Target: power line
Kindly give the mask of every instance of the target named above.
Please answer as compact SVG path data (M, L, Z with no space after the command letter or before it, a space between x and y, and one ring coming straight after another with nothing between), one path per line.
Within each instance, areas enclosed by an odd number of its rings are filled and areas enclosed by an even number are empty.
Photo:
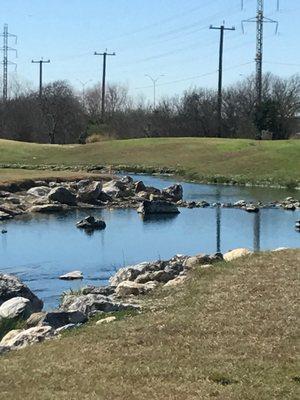
M17 50L13 48L9 47L8 42L9 42L9 38L14 37L15 39L15 44L17 41L17 36L8 32L8 25L4 23L4 28L3 32L0 36L3 37L3 48L1 49L3 52L3 62L2 60L3 68L3 100L6 101L7 99L8 89L7 91L8 85L8 65L15 65L16 67L16 64L10 61L9 62L8 53L10 51L14 51L17 57Z
M219 54L219 61L218 88L218 109L217 107L218 115L218 126L219 130L218 135L220 138L222 131L222 79L223 57L223 49L224 35L224 31L235 31L235 27L227 28L225 26L225 21L221 26L217 27L211 25L210 28L211 29L220 31L220 35Z
M101 110L101 114L102 122L104 122L105 112L105 97L106 71L106 60L107 56L114 56L116 55L115 51L114 53L107 53L107 49L105 52L101 53L94 52L94 55L99 56L103 56L103 64L102 83L102 95Z
M32 60L31 63L38 63L39 65L39 94L40 100L42 97L42 69L43 63L50 63L50 61L49 59L45 61L46 60L41 59L36 61L34 60Z

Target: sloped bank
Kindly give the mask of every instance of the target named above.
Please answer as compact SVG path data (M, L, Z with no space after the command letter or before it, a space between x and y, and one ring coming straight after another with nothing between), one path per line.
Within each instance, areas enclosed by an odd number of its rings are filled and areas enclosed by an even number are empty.
M167 261L159 260L152 262L146 262L120 269L110 280L110 285L97 287L89 286L83 288L76 293L63 293L61 304L57 309L47 312L42 312L42 302L18 278L0 273L0 328L2 320L23 321L22 329L11 329L4 334L0 344L0 353L5 353L11 350L19 349L44 340L56 337L63 331L75 328L83 324L96 315L125 311L141 312L143 308L142 296L161 286L176 286L183 283L187 278L189 271L196 266L203 268L209 268L218 261L229 261L252 253L246 249L236 249L225 254L217 253L211 255L201 254L194 256L177 255Z

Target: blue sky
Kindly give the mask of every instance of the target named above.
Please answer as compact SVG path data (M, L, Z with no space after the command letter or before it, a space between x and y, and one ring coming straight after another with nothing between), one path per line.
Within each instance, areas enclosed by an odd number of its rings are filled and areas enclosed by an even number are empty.
M152 84L145 74L156 76L163 74L158 83L157 91L158 96L179 94L184 90L195 85L213 88L217 86L217 73L219 38L219 31L209 30L209 24L220 25L224 19L227 26L236 25L236 32L226 32L224 46L224 85L230 84L254 71L255 43L255 23L247 24L243 35L241 28L241 20L256 16L256 0L244 0L244 10L240 6L240 0L60 0L16 0L1 2L0 26L7 22L10 32L18 35L18 43L11 42L11 46L18 49L18 59L11 53L11 60L17 63L17 76L32 82L35 87L38 83L38 66L30 63L32 59L50 58L51 63L44 66L44 81L48 82L58 79L65 79L80 90L82 83L91 80L86 86L95 84L101 77L102 59L93 55L94 51L101 52L107 48L110 52L116 51L116 57L109 57L108 62L107 78L109 82L126 84L133 95L144 94L148 100L152 99ZM300 71L300 48L299 44L300 30L300 0L281 0L279 13L276 9L276 0L265 0L265 15L279 21L278 35L274 34L275 26L265 23L264 69L284 77ZM10 66L10 73L14 75L14 69Z

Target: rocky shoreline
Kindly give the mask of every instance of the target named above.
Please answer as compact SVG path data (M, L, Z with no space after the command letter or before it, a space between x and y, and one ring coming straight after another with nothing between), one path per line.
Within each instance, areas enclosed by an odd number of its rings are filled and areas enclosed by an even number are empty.
M110 277L109 285L100 287L90 286L84 287L75 293L74 292L64 293L58 308L47 312L43 311L43 302L23 283L16 276L0 273L0 328L3 321L22 321L22 328L8 330L0 342L0 355L12 350L16 350L47 339L59 337L61 332L81 326L95 316L103 316L97 323L112 322L115 318L111 313L123 311L134 312L141 312L143 308L142 296L159 287L173 287L182 284L187 278L190 270L196 267L203 268L211 268L213 264L222 261L229 261L252 253L247 249L242 248L233 250L224 254L219 253L211 254L199 254L194 256L176 255L168 260L159 260L151 262L143 262L139 264L119 269L114 276Z
M0 190L0 221L8 220L20 215L38 213L51 213L78 209L125 208L137 209L141 214L172 213L179 213L178 208L182 207L189 208L203 208L210 207L237 208L249 212L258 212L263 208L283 209L293 211L300 208L300 200L289 197L281 201L277 200L267 203L257 202L253 203L242 200L232 203L210 203L205 200L199 201L183 201L183 190L181 185L175 184L161 190L154 187L147 186L141 181L134 182L130 176L104 181L91 179L67 181L63 180L41 181L31 181L25 184L7 186L5 190Z

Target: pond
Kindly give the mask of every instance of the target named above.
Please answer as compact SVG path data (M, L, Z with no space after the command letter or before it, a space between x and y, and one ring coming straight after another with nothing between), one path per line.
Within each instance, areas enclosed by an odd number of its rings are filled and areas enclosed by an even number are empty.
M295 221L300 219L300 213L275 209L264 209L256 214L250 214L238 209L215 208L191 209L182 208L179 215L155 217L144 219L134 210L95 210L87 212L106 221L107 226L105 230L88 234L74 227L76 222L88 214L83 210L65 213L19 217L2 225L8 232L0 236L0 271L17 275L44 301L46 310L57 306L60 294L70 288L75 289L87 284L98 285L106 284L109 278L118 268L143 261L169 258L176 254L195 254L200 252L211 253L218 251L224 252L235 247L247 247L256 251L284 247L300 247L300 234L294 230ZM201 200L227 202L241 199L270 201L298 194L277 190L245 188L225 186L215 186L183 183L185 200ZM146 184L161 188L170 184L171 179L145 176L133 175L134 179L142 179ZM57 276L73 270L82 270L84 277L83 281L60 281Z

